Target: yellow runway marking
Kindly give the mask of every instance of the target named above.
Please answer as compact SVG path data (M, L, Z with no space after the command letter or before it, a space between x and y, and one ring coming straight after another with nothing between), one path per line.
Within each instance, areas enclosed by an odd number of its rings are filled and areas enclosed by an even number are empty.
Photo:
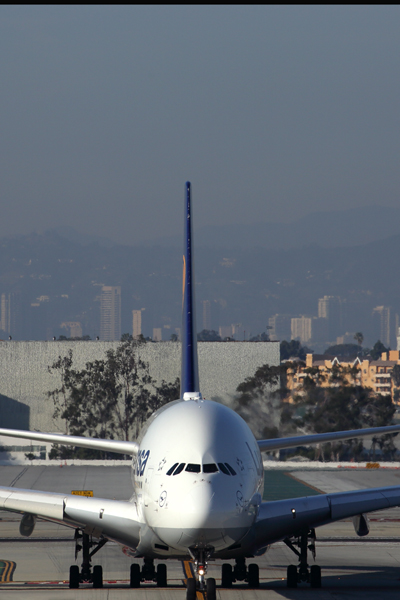
M4 560L0 560L0 583L8 583L13 581L13 574L15 570L16 566L16 563L12 561Z
M187 579L194 578L194 574L193 565L192 561L182 561L182 566L185 578L183 582L186 587L187 583ZM196 596L197 600L205 600L206 597L204 592L199 590L196 592Z

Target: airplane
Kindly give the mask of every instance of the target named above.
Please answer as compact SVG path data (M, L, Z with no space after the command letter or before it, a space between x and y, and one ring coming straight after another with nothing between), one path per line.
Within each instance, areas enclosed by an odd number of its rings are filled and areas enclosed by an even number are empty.
M6 429L0 429L2 435L119 453L132 456L133 495L128 501L121 501L5 487L0 487L0 509L21 513L20 534L31 536L37 517L75 528L76 555L82 549L83 564L70 566L69 588L78 588L81 583L90 583L96 589L103 586L103 571L100 565L91 566L91 558L110 540L122 545L136 561L130 567L130 587L137 588L144 582L154 581L159 588L167 586L167 568L163 561L154 566L154 560L174 559L191 562L187 579L186 600L196 600L197 589L206 593L207 600L216 600L216 579L206 576L209 560L222 559L221 582L222 588L231 588L234 582L246 581L251 589L260 586L258 565L254 562L247 565L246 560L263 555L271 544L283 540L298 558L298 563L287 567L287 587L294 588L303 581L318 589L321 585L321 568L315 564L308 566L308 550L315 550L315 529L319 526L353 516L356 533L361 536L369 532L367 513L400 504L400 486L389 487L263 502L264 476L262 452L324 442L397 432L400 425L257 441L245 421L227 406L201 397L197 356L192 243L191 183L185 185L185 245L183 259L183 309L181 387L180 398L164 406L152 415L135 441L121 441Z

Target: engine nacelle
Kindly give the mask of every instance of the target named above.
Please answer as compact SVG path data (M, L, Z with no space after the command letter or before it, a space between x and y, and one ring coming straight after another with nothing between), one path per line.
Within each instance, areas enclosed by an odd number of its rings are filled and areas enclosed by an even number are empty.
M370 530L369 525L369 520L366 514L359 514L361 515L354 516L353 519L353 524L356 534L361 537L368 535Z
M21 535L25 537L29 537L32 533L35 527L37 518L36 515L28 514L24 514L22 517L20 524L19 531Z

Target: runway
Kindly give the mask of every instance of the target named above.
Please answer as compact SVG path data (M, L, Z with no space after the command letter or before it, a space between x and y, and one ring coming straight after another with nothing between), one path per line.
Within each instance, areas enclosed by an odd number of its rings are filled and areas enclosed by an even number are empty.
M400 591L400 509L396 508L371 515L371 532L367 538L357 538L350 520L317 529L317 562L322 568L322 589L316 590L301 584L295 591L286 588L286 569L288 564L297 564L296 556L282 543L276 544L262 557L256 560L260 568L260 589L251 591L244 585L235 584L231 590L217 589L217 598L224 600L250 600L283 598L352 599L361 595L365 598L398 599ZM184 573L182 562L168 561L168 586L164 590L148 584L135 591L129 588L128 576L131 559L123 553L120 546L109 542L93 559L93 564L102 564L104 572L104 589L98 590L83 586L78 590L69 590L67 581L69 566L74 563L74 550L73 531L61 526L39 521L31 538L21 538L18 531L20 518L16 514L0 512L0 599L37 598L65 600L79 598L116 600L129 598L163 600L185 600ZM128 499L132 491L129 467L13 467L0 467L0 484L26 488L69 492L73 489L93 489L94 495L122 499ZM307 490L335 491L399 484L400 470L340 470L334 471L288 470L282 469L266 473L266 496L275 487L281 489L283 495L293 493L307 495ZM210 562L208 575L216 578L218 587L221 575L221 562Z

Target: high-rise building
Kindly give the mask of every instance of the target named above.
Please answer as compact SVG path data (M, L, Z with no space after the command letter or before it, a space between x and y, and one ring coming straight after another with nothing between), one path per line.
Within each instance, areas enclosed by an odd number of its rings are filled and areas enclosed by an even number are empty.
M318 317L327 319L328 323L328 341L335 341L338 336L343 333L343 326L342 301L340 297L336 296L326 296L318 300Z
M203 314L203 320L202 318L203 325L203 329L207 330L211 330L211 304L209 300L206 300L202 302Z
M373 309L373 314L372 314L374 326L374 336L377 340L379 339L386 347L390 347L390 307L382 306L378 306Z
M226 338L232 338L233 336L232 325L228 325L230 326L220 326L219 329L219 335L223 341Z
M133 326L133 338L136 339L142 334L142 311L140 310L133 310L132 312Z
M4 292L2 295L1 293L0 308L0 329L4 331L6 333L8 333L8 300L7 296Z
M0 309L1 323L0 328L7 334L16 339L21 339L23 327L22 318L22 303L21 294L17 292L7 293L1 294L0 305Z
M60 326L62 328L60 329L65 329L69 335L68 337L73 338L82 338L83 333L82 330L82 326L80 322L74 322L70 321L72 322L62 322Z
M162 328L153 328L153 338L152 336L153 341L157 342L161 342L162 340Z
M301 317L291 319L291 339L295 340L299 340L302 344L307 343L311 340L312 336L312 317L301 316Z
M102 288L100 302L100 339L103 341L119 341L121 338L121 286L103 286Z
M284 340L289 341L292 339L291 334L291 316L283 314L277 314L268 319L268 325L270 329L270 337L271 341L282 341Z

